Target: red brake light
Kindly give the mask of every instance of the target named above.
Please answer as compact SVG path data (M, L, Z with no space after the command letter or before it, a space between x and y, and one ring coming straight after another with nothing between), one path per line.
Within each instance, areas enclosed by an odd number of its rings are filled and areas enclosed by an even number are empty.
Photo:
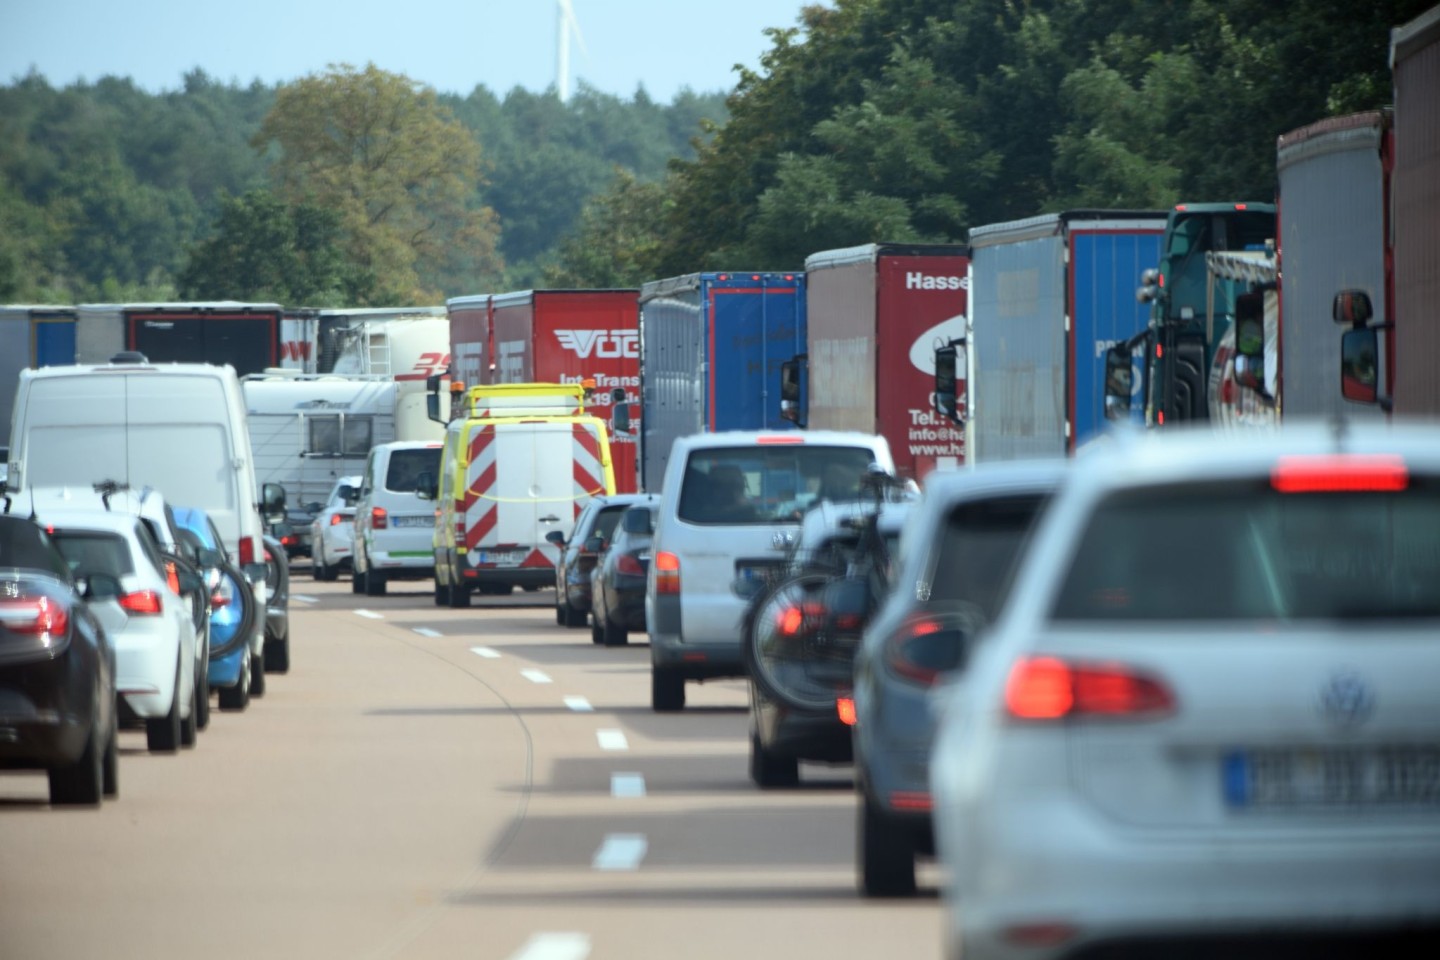
M643 576L645 571L639 560L633 554L622 554L617 561L617 572L621 574L636 576Z
M140 615L159 615L162 611L162 602L159 594L151 589L126 594L119 598L119 605L128 612Z
M653 562L656 573L655 582L655 589L657 594L678 594L680 590L680 564L678 556L670 552L660 551L654 555Z
M836 702L837 714L840 721L847 726L854 726L856 722L857 717L855 705L853 698L843 697L839 697Z
M763 436L756 439L756 443L761 445L782 444L804 444L803 436L787 434L780 434L782 435Z
M1122 664L1110 663L1074 664L1055 657L1023 657L1013 666L1005 687L1005 705L1012 718L1028 720L1056 720L1079 716L1152 717L1174 713L1174 696L1163 683Z
M8 614L4 619L4 625L13 633L42 635L64 633L68 627L68 613L62 605L46 596L6 600L0 607Z
M1174 207L1176 211L1183 212L1188 209L1188 204L1178 204Z
M281 544L287 546L294 545L296 542L296 538L292 535L284 535L281 539Z
M333 513L329 522L329 526L336 526L342 524L344 521L344 517L339 513Z
M382 507L377 506L371 508L371 524L373 529L386 529L388 526L388 515L386 510Z
M944 623L924 618L897 632L886 641L884 655L886 663L892 672L900 678L922 686L933 686L944 674L960 665L965 639L957 629L948 631Z
M1280 493L1348 492L1398 492L1407 489L1409 478L1408 469L1402 457L1395 455L1333 455L1280 457L1271 474L1271 486Z
M1233 208L1239 211L1243 211L1248 209L1248 204L1244 203L1236 203Z
M243 566L255 563L256 549L255 538L251 537L241 537L238 546L239 564Z

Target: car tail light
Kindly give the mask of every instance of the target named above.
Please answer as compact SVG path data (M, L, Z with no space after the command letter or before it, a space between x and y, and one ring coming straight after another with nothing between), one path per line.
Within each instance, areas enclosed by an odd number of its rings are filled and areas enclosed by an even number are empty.
M371 525L373 529L387 529L388 525L388 515L386 510L382 507L377 506L371 508Z
M252 564L256 561L256 542L254 537L244 536L239 539L238 550L239 563L242 567L247 565Z
M895 810L920 811L929 811L933 809L933 799L929 791L904 791L899 790L889 792L889 804Z
M343 515L339 513L331 514L331 517L329 523L330 526L337 526L342 524L345 519Z
M292 535L283 535L280 540L281 544L285 546L292 546L297 542L297 538Z
M904 626L887 640L885 647L885 661L893 673L903 679L922 686L932 686L946 673L959 667L963 657L966 640L963 632L934 619L922 619Z
M42 635L64 633L68 627L68 613L64 606L47 596L5 601L0 607L4 612L3 624L13 633Z
M842 723L847 726L855 726L857 718L855 704L853 698L845 697L839 697L836 701L837 716Z
M661 551L654 554L653 561L656 573L655 582L655 589L657 594L680 594L680 562L678 556L669 552Z
M1014 925L1003 928L1002 935L1005 940L1016 945L1028 947L1054 947L1074 939L1079 933L1079 928L1074 924L1062 921L1053 921Z
M1139 719L1165 716L1174 713L1175 699L1169 688L1161 681L1118 663L1073 663L1054 657L1023 657L1012 667L1005 689L1005 707L1012 717L1025 720L1054 720L1085 716L1118 717Z
M162 602L159 593L150 589L126 594L119 598L119 605L128 612L139 615L159 615L162 611Z
M823 621L826 607L817 602L806 602L796 605L788 606L776 614L777 628L782 635L788 637L798 636L807 624L816 625Z
M638 559L633 554L622 554L617 561L617 572L621 574L635 576L643 576L646 571Z
M1409 473L1403 457L1393 455L1340 455L1286 456L1279 459L1271 474L1271 486L1280 493L1347 492L1400 492L1408 487Z

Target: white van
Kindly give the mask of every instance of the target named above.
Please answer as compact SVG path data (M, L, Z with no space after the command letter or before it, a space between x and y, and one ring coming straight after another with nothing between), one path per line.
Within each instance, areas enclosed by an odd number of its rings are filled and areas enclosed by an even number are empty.
M214 521L230 554L246 569L262 608L265 603L263 521L241 387L233 368L201 364L149 364L140 353L118 354L111 364L52 367L21 371L16 396L7 489L17 493L40 487L85 487L111 480L137 491L152 486L170 503L204 509ZM267 485L266 513L283 512L283 490ZM252 655L262 656L264 637L263 620L252 637Z
M680 710L685 704L685 681L746 676L741 651L742 622L749 601L736 590L736 580L768 577L782 568L806 507L819 500L854 498L873 465L893 474L894 466L888 443L882 437L852 431L738 431L685 436L675 440L666 466L647 580L646 609L652 664L652 707L658 711Z
M359 498L355 507L352 591L373 596L384 595L390 579L431 579L435 570L432 540L436 512L431 499L421 499L421 490L440 473L441 442L398 441L374 446L365 465Z

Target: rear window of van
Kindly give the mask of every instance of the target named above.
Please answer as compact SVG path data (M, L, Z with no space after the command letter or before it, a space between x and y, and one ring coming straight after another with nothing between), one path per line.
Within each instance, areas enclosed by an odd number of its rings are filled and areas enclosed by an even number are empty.
M825 498L836 502L862 498L862 482L875 458L868 448L793 444L770 446L757 445L695 450L689 454L676 513L681 520L699 524L730 524L798 522L806 509Z
M438 478L440 470L441 447L431 447L393 450L390 455L385 477L385 488L390 491L412 493L418 489L417 482L421 473L429 473L432 478Z

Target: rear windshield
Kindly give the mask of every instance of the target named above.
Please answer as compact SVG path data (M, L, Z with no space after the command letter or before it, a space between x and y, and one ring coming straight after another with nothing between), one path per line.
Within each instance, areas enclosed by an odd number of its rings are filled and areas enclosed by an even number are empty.
M1056 620L1289 620L1440 617L1440 485L1430 481L1397 493L1280 494L1266 484L1184 485L1113 496L1096 508L1069 568L1052 614Z
M994 619L1007 597L1016 562L1049 495L1034 494L978 501L964 504L952 511L946 521L931 581L931 599L939 601L967 601L978 606L988 620Z
M15 517L0 518L0 566L44 571L63 578L65 573L55 552L48 542L44 532L31 521Z
M56 531L52 537L76 577L85 577L99 573L118 578L134 572L129 548L124 538L117 534L98 532L78 532Z
M797 522L809 506L822 499L853 500L861 496L861 482L874 458L867 448L787 444L772 446L760 445L699 450L690 453L683 478L677 516L684 521L701 524L728 524Z
M601 536L607 543L613 539L613 535L627 506L622 505L603 508L597 517L590 536Z
M432 478L438 478L441 452L441 448L438 446L431 448L396 449L391 452L384 487L391 492L414 492L418 489L417 480L421 473L429 473Z

